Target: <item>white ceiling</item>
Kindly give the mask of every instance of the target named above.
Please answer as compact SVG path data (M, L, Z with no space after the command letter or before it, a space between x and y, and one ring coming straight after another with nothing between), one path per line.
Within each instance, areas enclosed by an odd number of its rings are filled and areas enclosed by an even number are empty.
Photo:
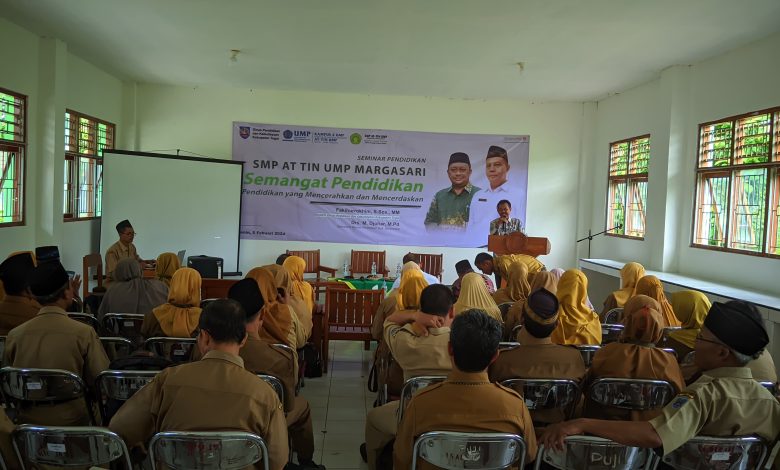
M469 98L520 98L536 100L592 100L650 81L668 66L693 63L780 31L780 0L266 0L0 0L0 15L42 35L60 37L77 55L128 80L183 85L217 85L253 88ZM241 49L237 64L229 66L229 49ZM525 62L522 73L517 62Z

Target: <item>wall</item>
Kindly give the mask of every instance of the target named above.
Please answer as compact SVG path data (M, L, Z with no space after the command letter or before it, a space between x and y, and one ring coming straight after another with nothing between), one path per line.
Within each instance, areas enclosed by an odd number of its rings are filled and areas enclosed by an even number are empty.
M532 103L512 100L494 101L303 92L264 91L230 88L192 88L142 84L135 87L126 87L127 103L135 103L136 150L149 151L181 149L218 158L231 158L231 121L240 121L299 125L388 129L459 133L526 134L531 135L529 193L527 225L531 234L550 237L553 252L542 260L549 266L575 266L574 240L577 216L576 198L578 173L583 105L575 103ZM322 248L322 263L340 269L352 249L376 249L376 247L328 243L243 241L240 267L245 271L256 265L273 262L277 255L287 249ZM441 252L445 255L445 281L455 280L454 263L463 258L472 260L480 250L387 245L388 264L392 272L406 251ZM142 245L139 240L139 249L145 257Z

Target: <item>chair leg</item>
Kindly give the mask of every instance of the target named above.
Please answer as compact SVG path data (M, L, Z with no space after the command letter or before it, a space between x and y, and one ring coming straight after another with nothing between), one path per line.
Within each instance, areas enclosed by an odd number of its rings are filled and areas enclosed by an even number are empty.
M364 350L369 352L371 344L371 340L365 340L364 343Z

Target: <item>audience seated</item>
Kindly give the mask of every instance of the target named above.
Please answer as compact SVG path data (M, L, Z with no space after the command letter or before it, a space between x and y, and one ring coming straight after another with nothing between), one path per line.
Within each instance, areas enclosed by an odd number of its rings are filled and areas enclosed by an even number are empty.
M610 421L584 418L561 423L546 428L540 440L547 447L562 449L564 437L585 433L607 438L624 445L648 448L660 448L663 455L669 454L693 437L699 435L724 437L756 434L772 444L780 432L780 404L771 393L755 381L746 365L752 359L758 357L770 341L760 314L752 304L740 301L731 301L724 303L713 303L695 344L697 366L705 372L696 382L689 386L664 408L661 415L649 421Z
M516 341L516 337L512 337L512 333L515 327L522 324L523 312L523 307L526 301L525 299L514 302L509 309L506 317L504 320L504 338L509 341ZM557 284L558 280L553 273L546 271L541 271L535 275L531 281L529 293L532 293L543 288L554 295L557 293Z
M663 290L663 286L657 276L647 275L639 279L637 283L634 295L645 295L650 297L657 301L661 307L661 312L664 322L663 327L676 327L681 326L681 322L677 317Z
M506 286L497 290L492 296L496 304L500 305L504 303L512 303L525 300L530 293L530 286L528 278L528 269L526 265L516 261L509 266L506 280L507 282Z
M196 333L200 315L201 287L202 281L199 272L191 268L181 268L175 272L172 278L168 294L168 302L155 308L150 312L145 314L140 333L146 338L159 336L170 337L193 337Z
M181 268L179 259L177 255L170 252L160 254L157 258L155 267L156 273L156 278L165 284L166 286L170 286L172 277L177 270Z
M645 269L641 264L634 262L628 262L620 269L621 285L621 289L614 291L605 299L602 312L603 314L614 308L622 308L628 300L635 294L635 290L638 280L645 275Z
M429 285L423 275L422 270L410 268L402 271L400 286L394 290L381 302L373 319L372 326L372 336L381 342L383 335L384 323L387 317L394 312L403 310L414 311L419 310L420 298L421 293L424 288ZM414 262L409 262L405 267L409 264Z
M450 338L450 325L454 316L451 290L445 286L436 283L423 289L420 298L421 312L405 311L397 311L388 317L384 325L384 338L393 356L403 370L404 380L423 375L446 375L452 367L447 348ZM366 418L366 458L370 469L377 469L377 460L385 446L392 441L396 433L398 401L394 401L369 411Z
M448 350L454 367L445 382L426 387L413 397L403 415L394 447L394 469L407 469L411 467L412 451L415 439L425 432L440 431L504 432L522 436L526 444L526 462L534 461L537 449L535 434L530 415L522 397L515 391L488 381L487 367L499 356L498 348L502 333L502 325L484 312L477 310L470 310L458 316L453 321ZM431 469L431 465L421 461L419 469Z
M245 277L253 279L257 282L264 300L263 313L263 322L259 334L261 338L274 343L285 344L296 350L304 346L307 339L305 330L301 324L299 318L288 305L289 299L289 292L283 290L286 296L282 299L273 275L269 270L262 268L253 268Z
M526 265L528 269L528 277L532 276L545 269L544 265L534 257L521 254L497 255L495 258L489 254L482 252L477 255L475 259L475 264L484 274L489 275L495 274L497 279L496 287L500 288L503 284L499 281L507 279L509 266L515 262L520 262Z
M59 261L50 261L39 265L30 274L30 291L42 307L34 318L11 330L7 337L4 353L4 364L11 367L67 370L83 378L88 386L94 384L96 376L108 367L109 361L94 329L86 324L70 319L64 310L73 300L73 290L69 277ZM86 407L83 399L54 404L39 404L20 410L17 423L70 426L89 425L91 412Z
M314 449L314 440L310 405L306 399L295 395L297 376L291 366L296 362L295 355L273 347L270 343L261 339L258 332L263 322L263 299L257 283L251 279L244 279L231 286L228 297L239 302L242 306L245 316L247 340L238 353L244 361L244 368L251 372L271 375L279 379L284 387L284 409L286 413L286 422L293 449L298 454L299 469L325 469L313 462Z
M0 301L0 335L7 335L10 330L35 317L41 307L33 297L29 290L28 277L35 267L34 257L30 251L11 255L0 265L0 279L6 295Z
M498 321L503 322L500 310L488 291L484 281L481 275L477 273L470 273L464 275L460 295L454 306L455 315L471 309L480 309Z
M313 312L315 304L314 290L311 285L303 279L305 268L306 270L306 262L303 258L296 256L288 256L284 261L282 266L290 275L292 289L288 292L291 297L305 302L308 312Z
M674 349L680 361L694 349L696 338L700 332L708 312L711 307L711 303L707 296L700 292L692 290L684 290L672 294L671 305L676 317L680 320L682 329L669 333L662 347Z
M679 393L685 386L683 376L675 356L654 346L661 339L663 332L663 319L660 312L661 307L655 300L643 295L635 295L624 306L624 329L619 342L607 344L596 352L585 382L585 390L598 378L648 379L668 381ZM660 414L662 410L637 411L599 405L590 399L587 394L583 416L592 418L630 420L649 420Z
M256 375L246 370L239 352L247 337L244 310L235 300L221 299L209 304L200 315L198 347L204 357L199 361L165 369L124 404L110 422L109 429L121 436L130 447L144 445L155 433L165 431L215 431L236 430L254 433L263 438L267 444L271 470L282 470L288 458L287 428L282 406L274 390Z
M282 266L284 262L284 260L290 256L292 256L286 253L281 253L276 259L275 264L279 266Z
M102 322L105 313L125 313L148 314L155 308L167 302L168 289L161 281L154 279L143 279L141 266L135 259L123 259L118 262L114 271L114 280L110 285L103 297L98 310L98 320Z
M550 337L557 325L559 314L559 303L554 293L543 287L533 292L522 307L522 323L525 327L520 330L517 339L521 346L501 351L497 360L489 367L488 374L491 382L501 382L508 379L519 378L554 379L569 379L581 383L586 373L586 368L581 354L576 348L553 344ZM530 412L535 423L553 423L561 421L565 418L561 410L539 410Z
M462 260L456 263L455 267L458 278L452 285L452 290L455 300L457 300L460 294L462 280L465 275L474 271L468 260ZM495 286L492 280L486 274L480 274L484 280L489 293L492 295L495 291Z
M290 295L280 296L285 299L287 304L297 316L304 335L307 339L311 334L313 323L313 313L308 307L307 303L300 297ZM293 282L291 277L289 271L282 266L277 264L265 265L260 267L271 272L274 277L275 283L278 289L282 289L286 293L293 293Z
M439 284L440 282L438 278L422 270L420 266L420 259L418 255L410 253L407 253L402 259L402 274L405 269L416 269L422 272L423 277L426 281L427 285ZM401 276L395 279L392 285L391 290L397 289L400 286Z
M581 271L574 269L566 271L561 277L557 287L556 295L560 304L560 311L558 325L551 337L553 343L559 344L590 345L600 345L602 340L601 327L598 315L587 303L587 278Z

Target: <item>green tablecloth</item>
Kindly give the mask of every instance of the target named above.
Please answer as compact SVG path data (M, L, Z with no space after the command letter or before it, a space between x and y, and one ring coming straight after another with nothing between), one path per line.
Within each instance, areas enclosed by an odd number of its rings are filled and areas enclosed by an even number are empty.
M391 290L394 279L379 279L375 280L371 279L356 279L334 278L330 278L329 281L334 281L343 283L353 289L364 290L372 290L376 289L388 291Z

